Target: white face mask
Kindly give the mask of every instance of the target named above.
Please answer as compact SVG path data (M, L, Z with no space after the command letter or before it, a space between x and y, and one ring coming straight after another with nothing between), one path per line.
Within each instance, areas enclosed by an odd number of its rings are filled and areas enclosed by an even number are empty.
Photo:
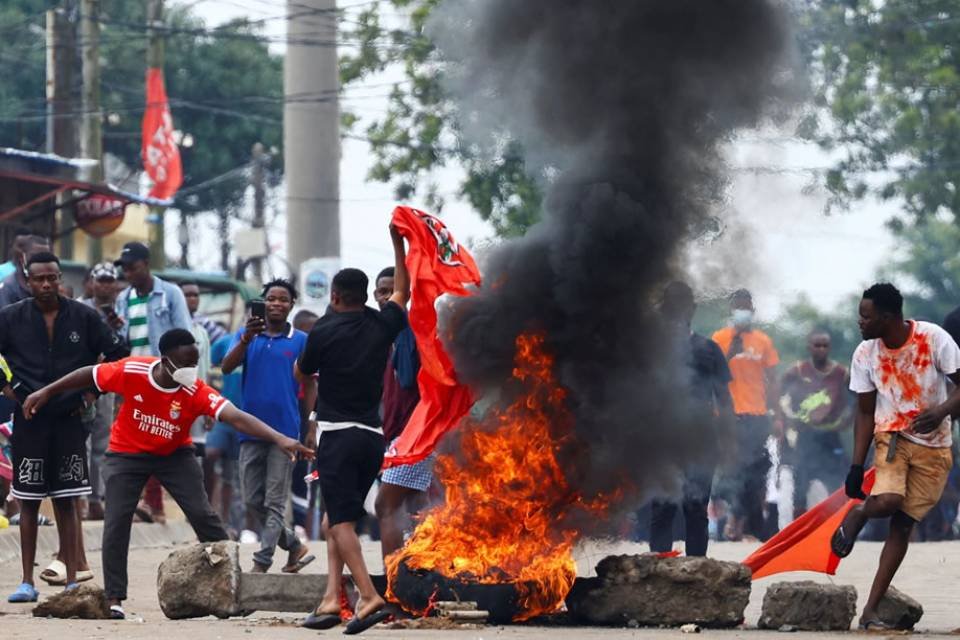
M172 371L168 370L173 380L182 386L189 387L194 386L198 379L198 367L194 366L195 367L183 367L175 369Z
M732 312L732 322L735 327L741 328L750 325L753 319L753 311L748 309L734 309Z

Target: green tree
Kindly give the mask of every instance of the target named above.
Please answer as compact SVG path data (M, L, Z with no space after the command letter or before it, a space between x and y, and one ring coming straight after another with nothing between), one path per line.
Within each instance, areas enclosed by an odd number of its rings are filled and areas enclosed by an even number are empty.
M420 194L433 210L442 210L445 197L432 177L434 171L450 164L461 166L467 175L456 191L502 236L520 236L539 218L542 196L536 180L526 169L521 146L515 142L481 144L463 140L457 107L444 88L443 65L436 47L427 34L426 26L432 11L441 0L385 0L372 4L361 13L345 37L359 43L356 52L342 57L341 80L344 85L366 78L396 64L403 68L404 80L393 85L386 115L366 127L365 138L369 140L374 161L369 173L370 179L393 185L396 197L403 201ZM395 29L383 26L384 8L402 12L410 17ZM354 118L346 118L348 125L355 126Z
M878 274L880 278L892 281L904 292L906 313L911 316L928 320L939 324L949 312L960 304L960 230L955 221L940 217L928 219L914 225L895 226L898 247L890 265Z
M247 163L255 141L279 148L282 142L283 78L281 57L270 53L254 22L236 21L208 31L187 5L173 6L166 14L165 77L175 127L193 137L193 147L181 149L186 187L209 181ZM102 109L107 116L104 123L104 150L116 155L133 168L140 168L140 127L143 112L147 38L144 1L104 0L101 7ZM0 62L5 70L0 82L0 123L0 144L35 150L45 149L44 96L45 61L44 10L59 3L41 0L6 0L0 9ZM243 199L248 180L241 170L183 198L178 204L192 210L220 210L236 208ZM79 76L77 80L77 115L79 115Z
M850 202L873 194L883 199L901 198L910 217L918 220L944 211L956 215L960 210L960 65L956 56L960 30L956 0L813 0L802 14L804 51L810 66L815 99L812 109L800 126L800 134L841 155L835 166L824 175L831 198L828 206L848 206Z
M0 4L0 61L3 71L0 81L0 145L33 150L43 150L45 141L45 52L43 27L44 23L43 13L48 3L35 0L8 0Z

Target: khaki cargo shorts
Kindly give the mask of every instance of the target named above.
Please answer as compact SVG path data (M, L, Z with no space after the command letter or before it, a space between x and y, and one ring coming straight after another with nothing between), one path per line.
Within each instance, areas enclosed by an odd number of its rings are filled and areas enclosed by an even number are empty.
M894 459L888 462L886 458L891 437L891 432L875 433L875 457L876 479L870 495L891 494L902 495L904 499L901 511L918 522L934 507L939 500L945 487L952 464L951 448L933 448L917 444L901 436L897 440Z

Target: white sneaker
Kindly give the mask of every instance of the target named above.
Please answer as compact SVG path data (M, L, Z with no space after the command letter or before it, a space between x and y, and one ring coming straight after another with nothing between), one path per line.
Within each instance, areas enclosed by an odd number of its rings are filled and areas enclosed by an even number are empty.
M259 536L255 532L245 529L241 531L239 538L239 542L242 544L254 544L259 542Z

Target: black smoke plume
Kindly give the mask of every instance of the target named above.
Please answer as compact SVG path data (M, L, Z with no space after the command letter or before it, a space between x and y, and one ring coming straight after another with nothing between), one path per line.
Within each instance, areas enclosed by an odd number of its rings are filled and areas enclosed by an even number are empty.
M455 301L446 319L453 329L450 347L462 380L482 389L501 388L510 375L517 335L529 331L544 331L560 382L568 389L581 447L564 455L571 479L588 495L629 484L646 495L653 489L675 489L683 467L692 464L709 465L735 448L730 433L691 411L683 366L677 367L655 306L665 283L682 275L681 248L705 227L723 202L726 179L720 146L738 129L756 126L792 95L791 36L783 6L770 0L462 0L444 4L433 33L452 68L464 122L470 130L495 131L521 141L535 170L546 174L543 220L523 238L496 246L484 260L484 286L476 296Z

